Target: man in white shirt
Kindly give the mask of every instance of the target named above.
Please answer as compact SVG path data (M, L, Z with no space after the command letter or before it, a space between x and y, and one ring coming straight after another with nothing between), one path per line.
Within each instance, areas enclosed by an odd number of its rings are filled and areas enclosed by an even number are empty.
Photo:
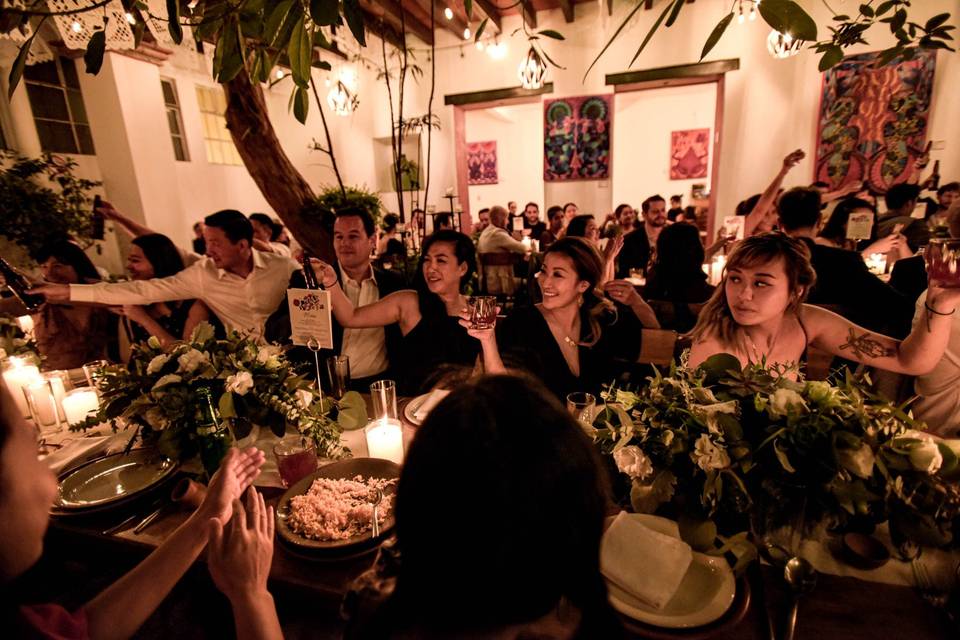
M509 252L523 254L527 253L528 249L519 239L513 238L506 228L508 213L502 206L495 206L490 209L490 225L483 230L479 237L477 245L479 253Z
M283 227L277 228L279 226L267 215L263 213L252 213L249 217L253 230L253 238L254 248L264 251L276 253L287 257L291 257L291 250L289 246L275 240L275 236Z
M173 276L139 281L85 285L43 284L33 291L55 302L85 302L111 305L142 304L189 299L201 299L220 319L226 328L250 335L254 339L262 340L265 321L285 296L291 274L299 269L299 264L287 257L252 249L253 231L249 220L238 210L222 210L205 218L203 233L206 245L206 256Z

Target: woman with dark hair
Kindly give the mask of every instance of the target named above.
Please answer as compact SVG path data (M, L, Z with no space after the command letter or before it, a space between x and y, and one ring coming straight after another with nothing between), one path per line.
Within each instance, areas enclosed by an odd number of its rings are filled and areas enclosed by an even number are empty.
M115 338L115 325L109 312L104 308L66 303L47 303L31 314L34 322L34 337L43 360L43 367L48 370L77 368L88 362L107 358L108 346ZM90 259L79 246L67 240L62 240L50 244L40 249L35 258L39 264L45 282L61 284L86 284L100 281L100 275ZM21 316L27 312L16 299L3 300L2 313Z
M644 289L644 296L651 301L664 301L672 306L673 313L670 319L657 315L662 327L686 333L694 326L697 318L688 305L706 302L715 288L708 284L706 275L701 268L705 255L698 228L690 224L676 223L665 228L658 237L656 257Z
M635 313L619 313L613 303L604 297L599 287L603 271L603 263L597 251L581 238L566 237L551 245L544 255L543 266L537 280L543 296L541 303L531 307L514 310L494 331L469 329L469 318L464 318L461 323L481 344L486 373L502 373L510 369L524 370L539 378L562 402L569 393L577 391L598 391L601 385L610 382L625 367L617 359L635 362L639 350L640 324Z
M198 323L211 320L211 314L205 304L198 300L185 300L181 301L161 302L148 305L127 305L110 309L124 317L124 328L129 342L139 342L155 335L164 346L179 340L189 338ZM153 233L133 238L127 260L127 268L132 280L147 280L175 275L185 268L181 254L172 241L165 235Z
M459 325L459 316L468 305L468 298L462 293L477 269L475 246L467 235L451 230L440 230L425 238L415 280L415 290L398 291L371 304L355 308L340 288L336 272L327 264L317 261L323 284L331 293L331 302L336 319L343 327L352 328L379 327L397 323L403 336L397 380L400 394L414 394L426 390L452 369L462 369L474 366L479 350L478 346Z
M781 233L768 233L750 237L738 244L728 258L722 282L701 312L691 335L693 342L688 361L689 366L697 366L716 353L728 353L737 357L741 364L794 365L801 361L809 344L845 359L894 372L917 376L931 371L943 355L949 338L953 315L960 297L960 290L941 287L931 279L924 309L920 312L910 335L902 341L872 332L820 307L803 304L807 294L817 279L811 264L809 250L803 242Z
M874 253L894 254L895 258L891 262L911 256L910 249L905 237L899 232L890 234L882 238L877 239L877 216L876 207L869 202L859 198L846 198L837 203L832 213L824 225L815 241L822 245L857 251L858 245L857 240L849 239L847 231L849 219L852 214L870 213L873 221L870 237L859 244L864 247L859 251L865 258Z
M570 237L583 238L599 252L601 252L603 261L603 270L600 284L605 283L613 279L616 268L616 259L623 247L624 241L623 234L617 234L607 240L605 245L601 246L599 229L593 214L582 214L574 217L568 224L564 237Z
M595 451L572 417L539 385L527 379L508 376L486 376L456 389L429 413L407 453L397 491L396 530L400 558L393 591L370 616L357 616L349 638L540 638L615 639L624 633L607 600L606 587L599 569L599 550L608 495L605 477ZM448 506L456 509L456 534L451 534Z

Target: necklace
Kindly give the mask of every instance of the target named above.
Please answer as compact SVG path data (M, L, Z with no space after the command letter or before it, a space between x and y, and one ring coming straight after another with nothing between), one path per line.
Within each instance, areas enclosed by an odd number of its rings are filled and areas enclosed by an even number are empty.
M574 340L568 333L562 331L553 311L548 309L542 309L550 315L544 317L547 321L548 325L555 334L562 342L564 344L575 348L579 346L578 341Z

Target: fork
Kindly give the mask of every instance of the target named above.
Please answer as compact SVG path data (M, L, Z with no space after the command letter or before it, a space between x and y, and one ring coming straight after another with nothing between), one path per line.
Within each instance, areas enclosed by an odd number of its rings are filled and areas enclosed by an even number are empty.
M378 507L383 498L383 492L380 488L374 490L375 492L371 501L373 506L372 511L372 521L371 526L373 538L377 538L380 534L380 529L378 519Z
M931 605L937 608L941 609L947 604L947 594L934 585L926 568L918 558L911 561L911 568L914 579L914 585L922 598Z

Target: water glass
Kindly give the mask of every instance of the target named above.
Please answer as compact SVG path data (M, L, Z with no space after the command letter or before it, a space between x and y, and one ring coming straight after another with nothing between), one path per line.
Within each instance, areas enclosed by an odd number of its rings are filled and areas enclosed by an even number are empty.
M575 418L583 424L588 426L592 424L593 420L594 409L596 405L596 399L592 394L584 392L574 392L567 395L567 409Z
M62 425L57 401L51 381L46 378L23 386L22 388L31 417L43 437L61 431Z
M97 389L98 388L97 381L100 377L100 371L102 369L110 364L108 360L96 360L83 365L83 371L87 382L87 386Z
M471 329L490 329L494 324L496 317L496 297L492 296L475 296L470 299L471 320Z
M273 449L282 483L284 487L288 488L303 478L314 472L318 466L315 444L311 441L297 436L281 440Z
M351 378L349 357L344 355L327 357L326 363L328 375L330 382L330 394L339 399L345 394L349 387Z
M396 389L395 381L390 380L380 380L370 384L370 392L372 400L372 407L373 411L372 420L378 420L387 419L398 420Z

